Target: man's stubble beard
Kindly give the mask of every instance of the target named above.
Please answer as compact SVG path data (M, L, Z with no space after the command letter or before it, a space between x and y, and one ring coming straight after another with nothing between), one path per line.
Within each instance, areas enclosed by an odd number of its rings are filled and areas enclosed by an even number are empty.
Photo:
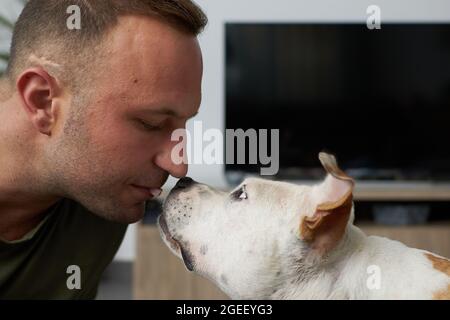
M89 132L86 120L86 111L81 107L73 105L63 129L63 134L50 153L48 159L49 185L64 198L68 198L77 202L96 215L105 219L118 222L127 223L135 222L127 217L126 213L118 198L119 194L114 194L113 192L120 182L121 178L105 164L99 163L98 160L102 158L98 148L93 145L89 135ZM144 204L142 204L142 211L144 211Z

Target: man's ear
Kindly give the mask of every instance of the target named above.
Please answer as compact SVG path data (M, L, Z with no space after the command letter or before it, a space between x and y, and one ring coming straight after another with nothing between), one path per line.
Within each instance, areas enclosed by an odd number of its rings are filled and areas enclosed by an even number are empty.
M56 115L54 103L54 98L61 92L57 81L44 70L38 67L34 67L26 70L17 78L16 87L23 106L30 120L37 130L43 134L50 135L55 121Z
M319 158L323 166L328 173L326 179L319 185L314 187L312 193L312 200L315 210L314 215L304 217L300 225L300 235L303 240L310 244L312 249L322 255L333 249L340 241L345 231L350 215L352 207L353 191L354 183L353 179L344 173L338 166L334 156L326 153L320 152Z

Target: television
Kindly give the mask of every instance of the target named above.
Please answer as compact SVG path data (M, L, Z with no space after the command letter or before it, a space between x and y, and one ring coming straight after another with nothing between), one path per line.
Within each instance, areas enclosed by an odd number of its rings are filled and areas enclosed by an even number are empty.
M380 29L369 30L365 24L351 23L282 23L227 23L225 29L226 52L225 59L225 115L226 129L279 129L279 171L274 177L286 180L315 180L324 175L317 156L319 152L324 150L335 154L341 167L354 177L361 180L402 181L450 181L450 23L401 23L382 24ZM225 164L226 176L233 176L259 174L262 164L239 164L235 162Z

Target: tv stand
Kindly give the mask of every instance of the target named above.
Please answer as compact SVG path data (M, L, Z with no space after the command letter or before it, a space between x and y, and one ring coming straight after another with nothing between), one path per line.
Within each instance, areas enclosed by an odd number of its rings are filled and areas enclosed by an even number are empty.
M366 201L450 201L450 182L445 183L412 181L410 182L381 182L357 181L354 193L355 200Z
M450 181L446 182L401 181L362 181L356 180L356 183L354 193L354 200L359 201L450 201ZM318 183L321 181L301 180L297 180L293 181L288 181L296 184L305 185L313 185Z

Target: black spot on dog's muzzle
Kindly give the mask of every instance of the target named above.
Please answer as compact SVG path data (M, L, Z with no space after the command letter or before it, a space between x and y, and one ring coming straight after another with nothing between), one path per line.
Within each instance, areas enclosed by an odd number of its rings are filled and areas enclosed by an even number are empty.
M194 265L191 258L189 253L181 246L180 247L181 255L184 263L187 269L192 272L194 269Z

